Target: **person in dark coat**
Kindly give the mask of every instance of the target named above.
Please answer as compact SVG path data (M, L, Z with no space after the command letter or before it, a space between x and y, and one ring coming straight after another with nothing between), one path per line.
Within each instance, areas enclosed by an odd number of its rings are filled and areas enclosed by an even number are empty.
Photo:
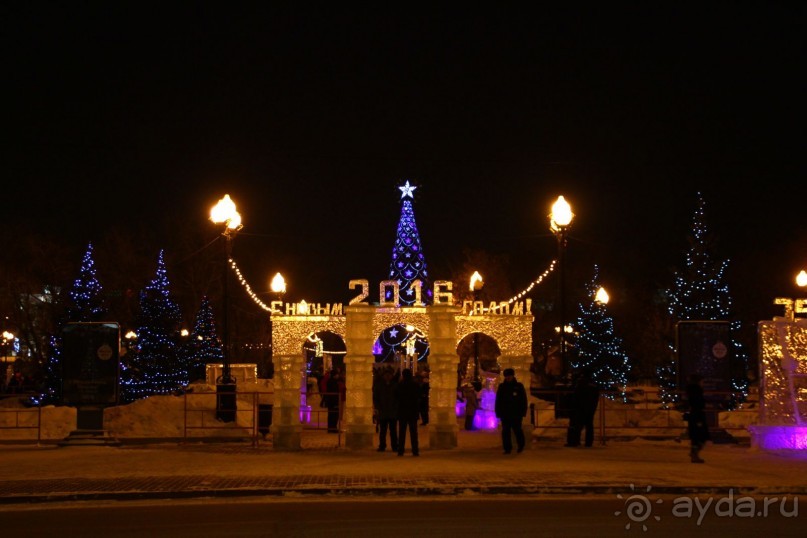
M411 450L413 456L419 456L418 437L418 431L417 429L420 410L421 389L413 379L412 370L408 368L403 370L402 374L402 378L395 390L397 406L398 432L398 456L403 456L405 449L407 428L409 430L411 439Z
M427 425L429 422L429 401L430 385L428 375L424 373L419 373L414 376L415 380L421 391L420 408L420 413L421 425Z
M515 434L518 453L522 452L525 446L525 438L522 427L522 420L526 415L528 406L526 391L522 383L516 380L514 369L508 368L503 371L504 380L498 387L496 395L495 408L495 413L501 422L501 431L504 454L511 454L512 448L511 431Z
M704 463L704 461L699 455L705 444L710 437L705 410L706 405L702 383L702 378L697 374L693 374L689 376L687 384L685 388L688 408L685 417L689 437L691 442L690 457L692 463Z
M390 442L392 451L398 451L397 415L398 409L395 391L397 387L398 383L397 375L393 373L392 368L388 367L384 369L380 379L375 382L373 389L373 403L377 413L379 428L379 443L378 452L386 450L386 443L387 431L389 431Z
M572 399L572 405L569 426L567 432L567 441L565 446L570 447L580 446L581 431L585 428L585 446L590 448L593 444L594 432L593 422L600 396L600 390L597 384L593 381L589 371L582 371L575 384Z
M325 383L325 390L322 396L325 407L328 409L327 416L327 431L330 433L338 433L339 412L341 391L340 374L338 370L332 370Z

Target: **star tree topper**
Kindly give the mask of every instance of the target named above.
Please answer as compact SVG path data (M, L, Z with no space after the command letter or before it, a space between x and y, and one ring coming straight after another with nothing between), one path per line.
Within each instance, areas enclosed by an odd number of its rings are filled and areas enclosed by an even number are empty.
M401 190L402 194L401 198L404 198L408 196L408 197L413 198L413 191L418 187L414 186L411 186L408 180L407 180L404 186L398 187Z

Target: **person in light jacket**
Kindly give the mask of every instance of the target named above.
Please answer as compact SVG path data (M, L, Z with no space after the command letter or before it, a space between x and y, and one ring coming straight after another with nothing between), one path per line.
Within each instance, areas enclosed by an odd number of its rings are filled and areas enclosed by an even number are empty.
M470 383L465 383L462 388L463 392L463 397L465 401L465 423L464 427L466 431L472 431L476 429L474 425L474 420L479 404L477 393L474 386Z

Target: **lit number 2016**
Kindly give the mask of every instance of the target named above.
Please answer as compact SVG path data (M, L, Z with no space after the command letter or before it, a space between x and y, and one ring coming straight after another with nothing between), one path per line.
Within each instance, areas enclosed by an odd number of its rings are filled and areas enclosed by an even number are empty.
M380 281L379 288L379 305L382 307L399 306L400 298L399 282L392 280ZM449 281L435 281L434 288L435 303L438 304L444 303L453 304L452 283ZM357 279L349 281L349 288L353 289L361 285L361 293L357 296L350 300L349 305L363 303L369 294L369 282L365 279ZM415 294L415 299L412 306L424 306L422 299L422 280L416 279L410 283L409 289L413 290ZM387 292L391 287L392 292L390 301L386 300Z

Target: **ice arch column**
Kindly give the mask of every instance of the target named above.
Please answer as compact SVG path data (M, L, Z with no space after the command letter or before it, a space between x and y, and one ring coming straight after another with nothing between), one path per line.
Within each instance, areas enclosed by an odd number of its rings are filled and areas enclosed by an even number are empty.
M530 369L533 359L530 355L522 355L514 354L512 350L502 349L502 354L499 358L502 372L508 368L514 368L516 379L524 385L527 394L528 406L527 414L522 423L522 428L528 444L531 441L534 428L530 415L532 411L530 404L534 402L534 398L531 394L531 373ZM503 382L503 377L500 377L499 383Z
M428 336L430 348L429 359L430 370L429 448L436 449L457 447L458 424L456 416L457 360L456 316L461 308L445 304L429 306L429 320L430 328Z
M345 446L350 449L364 449L373 447L375 430L372 420L373 413L372 386L373 381L372 372L375 359L372 353L374 340L373 321L375 308L368 305L354 305L345 307L346 319L345 340L347 352L345 357L346 373L346 397L343 421L345 436Z
M274 394L274 399L271 430L274 450L300 450L302 426L300 419L300 401L301 381L304 364L304 359L301 353L294 355L280 355L275 357Z

